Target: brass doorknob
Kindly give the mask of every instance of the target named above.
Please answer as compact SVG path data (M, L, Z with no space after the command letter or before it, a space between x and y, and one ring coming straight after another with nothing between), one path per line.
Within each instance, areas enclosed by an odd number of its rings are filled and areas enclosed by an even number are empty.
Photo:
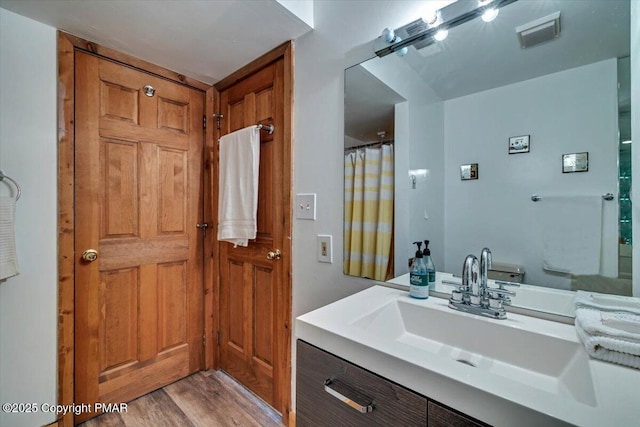
M98 251L94 249L88 249L83 252L82 256L82 260L88 262L92 262L96 260L98 256Z
M269 251L267 254L267 259L269 260L280 259L281 257L281 253L279 249L274 250L276 251Z

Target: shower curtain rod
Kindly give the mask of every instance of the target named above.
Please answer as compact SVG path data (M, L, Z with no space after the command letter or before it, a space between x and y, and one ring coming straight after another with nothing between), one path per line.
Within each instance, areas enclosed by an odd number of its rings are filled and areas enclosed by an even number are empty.
M381 141L358 145L357 146L345 147L344 151L357 150L357 149L370 147L378 145L383 146L381 145L389 144L393 145L394 144L394 140L389 140L385 141Z

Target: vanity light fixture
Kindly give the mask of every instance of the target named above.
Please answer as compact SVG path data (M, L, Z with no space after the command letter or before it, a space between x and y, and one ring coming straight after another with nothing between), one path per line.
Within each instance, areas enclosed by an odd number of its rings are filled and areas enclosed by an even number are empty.
M408 47L404 47L396 51L396 54L401 57L406 55L408 52ZM396 36L395 41L397 43L398 43L402 41L402 38L398 36Z
M480 18L485 22L490 22L494 20L498 16L499 12L499 8L488 5L494 1L492 0L478 0L478 6L482 7L486 7Z
M386 27L382 32L381 38L384 42L389 44L398 43L402 41L401 37L397 36L394 30L388 27ZM396 51L397 56L405 56L408 52L408 47L404 47Z
M386 27L382 32L381 36L385 43L393 43L395 40L396 36L394 30L388 27Z
M434 36L433 36L435 40L439 41L443 41L448 35L448 30L444 29L442 30L438 30L440 31L436 32Z
M402 51L399 55L404 56L409 46L413 46L417 49L421 49L446 38L450 29L481 16L487 22L495 19L498 14L499 9L518 0L458 0L434 12L428 12L422 17L394 30L386 29L383 33L374 43L376 56L382 57L395 52ZM395 37L390 37L391 33Z
M487 23L492 21L497 17L499 13L499 9L495 8L490 8L485 10L481 17L482 20Z
M425 16L427 17L422 17L422 20L427 24L429 28L437 29L437 32L433 36L434 39L438 41L444 41L448 35L448 30L446 26L442 26L442 21L443 23L442 17L440 12L436 10L430 15Z
M431 27L435 27L439 20L439 15L437 10L428 13L423 16L422 15L422 20L428 25Z

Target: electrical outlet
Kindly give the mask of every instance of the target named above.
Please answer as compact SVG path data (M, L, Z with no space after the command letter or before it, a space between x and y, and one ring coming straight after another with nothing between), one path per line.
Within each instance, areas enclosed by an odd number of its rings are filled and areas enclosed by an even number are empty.
M316 193L310 193L308 194L297 194L296 199L295 209L296 213L296 218L299 219L316 220Z
M318 235L317 238L318 254L317 252L318 262L333 263L332 252L332 235Z

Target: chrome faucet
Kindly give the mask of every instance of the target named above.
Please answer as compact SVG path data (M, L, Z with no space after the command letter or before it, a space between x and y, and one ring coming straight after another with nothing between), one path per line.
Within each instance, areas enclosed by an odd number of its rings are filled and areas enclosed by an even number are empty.
M473 255L469 255L464 259L462 274L462 286L467 292L470 299L469 303L476 305L480 304L482 288L481 287L481 279L479 273L479 268L478 259Z
M481 250L480 267L480 285L483 295L488 287L488 271L492 266L492 256L491 252L489 248L486 247Z
M464 260L462 272L462 283L458 283L449 281L442 281L442 283L457 286L458 288L452 292L449 301L449 307L458 310L497 319L506 319L506 312L503 306L509 295L515 295L515 292L504 289L500 286L499 288L490 288L488 285L488 271L492 264L492 258L491 251L485 247L481 253L480 262L475 255L468 255Z

